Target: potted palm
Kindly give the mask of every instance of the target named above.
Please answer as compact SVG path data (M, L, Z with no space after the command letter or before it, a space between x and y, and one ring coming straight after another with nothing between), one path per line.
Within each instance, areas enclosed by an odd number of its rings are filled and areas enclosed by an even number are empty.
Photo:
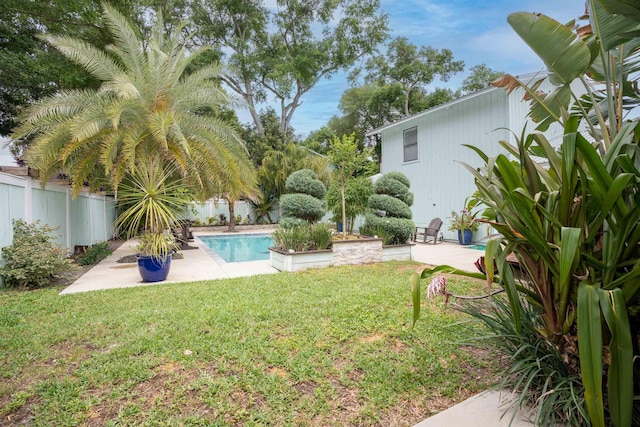
M169 272L172 254L178 248L172 234L172 229L177 226L190 200L190 196L180 184L180 180L176 177L174 169L161 160L156 158L147 159L139 164L135 172L125 178L119 188L118 197L118 202L122 211L116 222L118 229L129 238L138 236L139 243L137 247L138 268L143 281L154 282L165 280Z

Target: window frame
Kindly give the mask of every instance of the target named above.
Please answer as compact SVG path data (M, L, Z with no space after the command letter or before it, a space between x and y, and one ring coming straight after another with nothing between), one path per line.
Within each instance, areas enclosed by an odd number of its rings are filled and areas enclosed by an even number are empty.
M413 162L419 160L418 143L418 126L414 126L403 130L403 163ZM415 158L408 158L407 153L408 155L408 149L410 149L415 146ZM415 132L415 141L408 143L407 135L411 132Z

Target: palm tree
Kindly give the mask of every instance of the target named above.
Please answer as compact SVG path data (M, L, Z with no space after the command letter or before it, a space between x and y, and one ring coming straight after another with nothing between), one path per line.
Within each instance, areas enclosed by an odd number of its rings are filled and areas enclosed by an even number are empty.
M163 160L164 164L175 169L183 181L194 193L197 198L203 200L216 194L216 189L255 184L255 173L245 149L234 128L217 114L222 107L236 105L238 101L228 96L219 86L221 67L216 63L197 68L195 64L206 49L189 52L180 38L181 28L165 37L161 18L157 20L149 40L143 40L128 20L112 7L104 4L104 20L115 41L113 45L101 50L83 41L67 36L46 36L47 41L102 82L98 90L83 90L67 91L43 100L30 108L24 122L14 131L13 138L34 137L27 153L27 161L41 172L45 179L62 172L72 177L74 193L78 192L84 183L104 172L115 191L124 177L134 174L137 164L147 158L149 153Z

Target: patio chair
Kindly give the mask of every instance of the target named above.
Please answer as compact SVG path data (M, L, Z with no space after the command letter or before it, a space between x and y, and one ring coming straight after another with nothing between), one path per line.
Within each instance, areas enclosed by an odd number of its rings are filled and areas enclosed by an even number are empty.
M438 236L441 227L443 223L440 218L434 218L427 227L416 227L412 239L414 242L418 240L418 237L422 237L422 242L427 243L429 238L432 238L435 245L438 241Z

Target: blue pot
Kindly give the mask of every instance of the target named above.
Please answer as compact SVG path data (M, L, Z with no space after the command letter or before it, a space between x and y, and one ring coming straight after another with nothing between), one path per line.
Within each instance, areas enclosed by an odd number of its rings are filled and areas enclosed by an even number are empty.
M469 245L471 242L473 233L472 230L467 229L465 230L458 230L458 235L459 243L462 245Z
M138 270L144 282L156 282L165 280L167 278L170 268L172 251L166 258L157 258L138 254L136 255L138 263Z

